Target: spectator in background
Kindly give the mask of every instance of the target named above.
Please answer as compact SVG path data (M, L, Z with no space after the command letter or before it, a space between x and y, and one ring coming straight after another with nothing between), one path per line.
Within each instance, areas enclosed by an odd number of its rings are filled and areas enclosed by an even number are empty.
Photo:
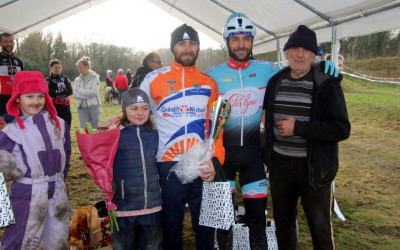
M131 71L130 69L127 69L127 72L126 77L128 81L128 86L130 84L132 80Z
M338 69L340 74L343 70L344 61L345 61L344 57L342 55L338 54ZM326 54L324 59L325 61L327 60L332 61L331 56L331 54Z
M117 88L118 92L118 103L121 103L122 94L128 89L128 82L127 77L123 74L123 70L121 69L118 70L118 75L115 80L115 87Z
M142 64L143 66L138 68L134 77L131 84L131 88L138 87L141 83L147 74L154 70L161 68L163 65L160 57L158 53L154 52L151 52L144 57Z
M72 117L70 107L70 100L69 96L72 95L72 87L70 81L68 77L61 74L62 70L62 66L61 61L57 59L54 59L49 62L50 74L46 79L47 84L48 82L49 95L57 111L57 115L66 121L70 129L71 123Z
M284 47L285 56L288 61L289 66L281 70L269 80L263 106L266 110L265 125L264 163L268 166L277 240L279 249L296 249L297 240L296 227L297 207L300 196L312 238L314 249L335 249L332 224L333 202L332 182L338 170L338 142L347 139L350 134L350 124L343 92L340 83L343 76L336 77L322 74L320 65L313 63L318 52L316 33L305 26L301 25L290 36Z
M76 105L80 124L81 128L86 129L86 122L89 122L95 130L99 126L100 114L100 105L101 103L99 93L99 88L100 84L99 75L95 72L90 69L91 68L90 57L82 57L76 64L80 75L75 78L73 88L73 95L77 100Z
M3 115L7 113L6 109L6 105L8 101L11 97L13 81L13 76L19 71L24 69L23 61L17 57L13 55L13 50L15 43L13 35L9 33L2 33L0 36L0 45L2 49L0 53L0 131L5 125L4 119Z
M112 94L115 101L115 104L119 103L118 102L118 94L115 88L114 83L114 79L113 81L111 77L112 73L112 70L107 70L106 82L106 86L111 88Z
M316 57L318 62L322 60L322 56L324 53L323 48L321 44L319 44L318 47L318 51Z

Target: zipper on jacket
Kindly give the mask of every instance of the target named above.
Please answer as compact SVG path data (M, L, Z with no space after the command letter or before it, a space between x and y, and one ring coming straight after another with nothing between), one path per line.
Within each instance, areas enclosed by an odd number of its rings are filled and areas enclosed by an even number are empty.
M140 129L138 125L137 127L137 133L140 145L141 156L142 158L142 163L144 179L144 194L145 200L144 209L147 209L148 198L147 195L147 180L146 165L144 156L143 145L140 135Z
M241 88L241 134L240 141L241 139L240 145L243 146L243 138L244 122L244 116L243 112L244 98L245 98L243 94L243 84L241 70L241 63L239 63L239 73Z
M186 109L185 104L186 106L185 97L185 90L184 81L185 69L186 68L182 67L182 84L183 102L183 117L185 130L184 143L184 153L188 151L187 146L187 130L186 113Z
M121 195L123 201L124 199L124 181L122 178L121 183Z

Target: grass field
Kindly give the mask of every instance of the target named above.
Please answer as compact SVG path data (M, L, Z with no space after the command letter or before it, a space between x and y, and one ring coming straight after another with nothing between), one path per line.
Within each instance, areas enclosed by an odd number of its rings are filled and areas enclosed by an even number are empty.
M338 249L399 249L400 243L400 144L400 85L372 83L347 77L341 82L344 89L349 115L352 125L352 131L349 139L340 143L340 166L336 181L336 198L343 213L347 219L344 223L335 217L334 222L335 236ZM77 117L74 97L72 101L73 123L71 131L72 145L71 167L68 178L70 190L70 203L73 211L82 206L90 205L100 200L99 190L93 182L85 166L81 160L75 136L75 130L79 129L79 122ZM311 249L312 245L305 217L299 205L299 249ZM101 105L101 122L121 112L121 106L111 103ZM191 232L190 221L185 219L184 240L185 249L194 249L194 236ZM272 218L271 203L269 198L268 211L268 218ZM104 99L105 88L102 82L101 93L102 99Z

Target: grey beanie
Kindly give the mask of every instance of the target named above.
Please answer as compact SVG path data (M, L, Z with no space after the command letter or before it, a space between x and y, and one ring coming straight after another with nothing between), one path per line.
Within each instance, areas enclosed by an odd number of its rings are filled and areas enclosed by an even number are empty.
M133 88L126 91L122 94L122 109L123 111L128 107L135 104L140 103L145 103L149 104L149 99L146 93L142 90L138 88Z

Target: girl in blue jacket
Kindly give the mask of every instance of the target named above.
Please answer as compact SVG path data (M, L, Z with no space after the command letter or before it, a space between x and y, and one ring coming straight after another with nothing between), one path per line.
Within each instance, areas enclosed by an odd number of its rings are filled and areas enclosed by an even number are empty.
M116 214L119 231L113 229L112 240L113 249L159 249L161 236L161 219L160 214L162 202L158 173L155 159L158 147L158 132L153 127L150 117L149 99L145 92L137 88L133 88L125 92L122 97L122 106L123 114L120 123L121 131L119 143L114 162L113 183L115 194L112 202L117 206Z

